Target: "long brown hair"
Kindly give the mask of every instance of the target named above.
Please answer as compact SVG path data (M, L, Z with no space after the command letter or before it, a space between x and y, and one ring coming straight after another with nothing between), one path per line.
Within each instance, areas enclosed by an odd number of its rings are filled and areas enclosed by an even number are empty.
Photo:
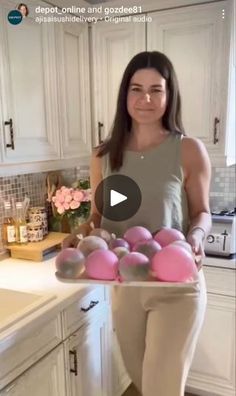
M141 69L153 68L160 73L163 78L165 78L168 91L168 100L166 109L162 119L163 127L171 133L176 134L176 133L185 134L182 123L181 112L181 101L178 83L175 71L171 62L165 54L155 51L149 52L145 51L138 54L133 57L127 66L124 72L120 86L118 96L116 113L109 137L98 147L98 152L97 156L101 157L109 152L109 157L111 170L119 170L123 163L123 157L125 148L131 131L132 121L127 109L127 94L130 81L135 72Z

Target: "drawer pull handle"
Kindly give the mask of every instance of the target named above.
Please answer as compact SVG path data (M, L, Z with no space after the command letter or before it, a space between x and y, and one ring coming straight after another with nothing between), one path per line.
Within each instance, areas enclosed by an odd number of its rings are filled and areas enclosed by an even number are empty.
M76 350L70 350L69 353L70 357L73 357L73 368L70 367L70 372L74 373L76 377L78 374L78 369L77 354Z
M103 143L102 136L102 129L104 125L104 124L99 121L98 124L98 140L99 144Z
M220 119L216 117L214 119L214 130L213 139L213 143L216 144L219 142L219 133L218 129L220 128L216 127L219 125L220 121Z
M83 312L87 312L99 303L99 301L91 301L88 307L85 308L81 307L81 311Z
M13 123L13 121L10 117L9 121L5 121L4 124L6 126L10 125L9 126L10 130L10 139L11 143L6 144L7 149L8 148L11 148L13 150L15 149L14 138Z

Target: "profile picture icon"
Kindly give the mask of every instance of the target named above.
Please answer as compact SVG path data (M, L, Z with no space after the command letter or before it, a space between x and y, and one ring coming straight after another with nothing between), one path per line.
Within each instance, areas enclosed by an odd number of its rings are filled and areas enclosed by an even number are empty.
M17 7L17 11L18 9L21 13L23 18L28 16L29 12L29 10L26 4L22 3L20 3Z

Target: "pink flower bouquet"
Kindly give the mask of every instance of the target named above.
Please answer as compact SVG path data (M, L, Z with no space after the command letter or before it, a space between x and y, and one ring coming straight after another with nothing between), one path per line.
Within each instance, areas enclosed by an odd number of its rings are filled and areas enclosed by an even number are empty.
M80 187L76 188L63 186L55 192L55 196L52 197L52 202L55 208L59 218L67 218L69 224L72 229L76 227L80 224L84 222L88 217L90 212L91 200L91 190L89 187L89 182L86 183L84 182L85 189Z

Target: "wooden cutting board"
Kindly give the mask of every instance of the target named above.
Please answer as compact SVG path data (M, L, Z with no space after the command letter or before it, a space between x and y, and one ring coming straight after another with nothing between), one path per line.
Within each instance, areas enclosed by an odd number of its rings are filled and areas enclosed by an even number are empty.
M12 258L16 258L25 259L36 261L43 261L43 256L48 253L56 249L61 247L62 242L68 234L64 233L56 232L50 232L42 241L36 242L30 242L24 245L16 244L7 247L10 251Z

